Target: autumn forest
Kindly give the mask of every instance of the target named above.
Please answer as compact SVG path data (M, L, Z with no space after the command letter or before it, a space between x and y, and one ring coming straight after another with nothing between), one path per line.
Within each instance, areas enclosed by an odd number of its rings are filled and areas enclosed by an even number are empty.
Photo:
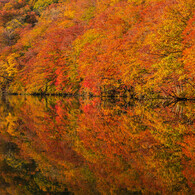
M121 96L131 98L173 98L178 100L183 99L195 99L195 60L194 55L195 48L194 44L195 40L195 18L194 11L195 4L194 0L70 0L0 0L0 88L2 92L14 94L65 94L91 96Z
M195 194L195 136L194 132L195 126L195 0L0 0L0 195L59 195L63 194L72 195L170 195L174 194L191 195Z

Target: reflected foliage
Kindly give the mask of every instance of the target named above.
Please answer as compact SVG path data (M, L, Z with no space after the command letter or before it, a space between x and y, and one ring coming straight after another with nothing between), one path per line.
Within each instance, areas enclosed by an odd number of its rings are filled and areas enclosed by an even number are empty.
M89 99L62 98L57 97L8 96L10 97L1 97L0 105L0 194L171 194L175 193L190 194L195 193L194 188L194 145L195 137L193 131L195 127L195 106L194 102L185 102L177 103L157 100L140 102L136 101L129 102L123 99L102 99L97 98Z

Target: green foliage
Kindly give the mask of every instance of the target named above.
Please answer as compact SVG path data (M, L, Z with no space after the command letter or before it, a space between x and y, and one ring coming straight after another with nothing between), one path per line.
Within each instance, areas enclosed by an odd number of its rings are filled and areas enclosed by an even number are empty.
M82 19L85 21L89 21L91 19L95 16L95 13L96 7L92 6L92 7L87 8L83 15L82 14Z
M40 13L50 5L53 3L57 3L59 1L57 0L37 0L39 1L35 1L37 2L35 3L33 8L34 10L39 12Z

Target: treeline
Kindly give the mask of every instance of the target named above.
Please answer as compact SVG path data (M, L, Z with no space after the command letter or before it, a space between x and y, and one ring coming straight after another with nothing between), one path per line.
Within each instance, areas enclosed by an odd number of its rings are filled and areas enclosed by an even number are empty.
M70 94L112 96L124 96L132 98L146 98L170 97L178 99L192 99L195 95L195 82L194 33L195 19L194 12L195 0L99 0L12 0L8 1L1 1L0 6L0 85L1 91L5 91L9 93L30 94Z

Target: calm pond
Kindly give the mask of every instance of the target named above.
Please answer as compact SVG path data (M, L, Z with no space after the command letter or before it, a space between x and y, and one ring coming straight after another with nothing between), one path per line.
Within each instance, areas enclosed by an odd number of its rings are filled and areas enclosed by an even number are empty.
M195 163L194 150L195 136L194 132L195 126L195 102L180 102L176 103L164 100L136 101L125 102L123 99L113 100L102 100L95 98L86 100L73 98L51 97L46 98L27 96L9 96L0 98L0 194L2 195L67 194L89 195L104 194L114 194L118 195L133 194L194 194L195 174L194 168Z

